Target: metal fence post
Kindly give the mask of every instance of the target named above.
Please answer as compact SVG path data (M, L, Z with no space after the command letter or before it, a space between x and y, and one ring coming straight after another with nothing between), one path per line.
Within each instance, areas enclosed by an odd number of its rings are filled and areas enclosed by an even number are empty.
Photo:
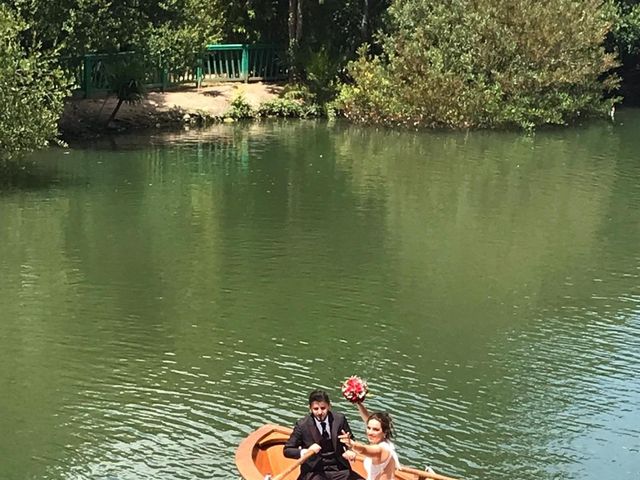
M197 55L196 64L196 70L195 74L196 80L196 87L199 88L201 87L203 79L203 53L201 53Z
M242 48L241 69L241 73L242 77L247 84L249 80L249 45L243 43Z
M158 58L158 62L160 69L160 75L161 89L163 92L167 89L168 85L168 69L163 60L161 55L159 55Z
M90 56L84 53L83 58L83 82L84 98L89 98L91 91L91 82L92 74L91 76L92 63L89 59Z

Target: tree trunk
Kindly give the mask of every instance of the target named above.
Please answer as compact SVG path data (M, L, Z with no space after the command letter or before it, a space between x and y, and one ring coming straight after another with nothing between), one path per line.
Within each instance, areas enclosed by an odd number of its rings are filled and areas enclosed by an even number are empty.
M303 14L303 0L297 0L297 10L296 33L296 44L299 46L302 36Z
M288 53L290 69L289 70L289 81L298 80L299 74L297 62L299 49L302 38L303 14L303 0L289 0L288 24L289 38L289 49Z
M296 29L298 2L297 0L289 0L288 23L289 43L288 47L289 75L289 80L292 81L295 79L295 59L297 52L297 40Z
M113 121L123 102L123 99L119 99L117 104L115 107L106 123L107 128L108 127L112 121Z
M361 36L362 42L367 42L369 41L370 5L370 0L363 0L363 10L361 22Z

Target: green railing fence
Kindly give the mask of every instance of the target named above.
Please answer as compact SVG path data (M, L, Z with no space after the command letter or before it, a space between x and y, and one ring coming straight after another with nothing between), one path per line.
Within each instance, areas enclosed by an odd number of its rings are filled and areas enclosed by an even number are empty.
M284 52L269 45L226 44L222 45L217 44L215 45L208 45L205 52L201 57L197 78L201 81L248 81L255 80L272 81L287 78L287 71L284 59Z
M166 69L162 65L162 61L153 62L143 56L133 52L122 52L113 54L86 54L81 57L70 57L61 59L61 64L71 73L74 83L74 89L82 91L86 98L96 94L103 93L109 90L109 78L115 68L135 68L143 72L145 85L150 88L163 88L179 83L171 80Z
M179 85L191 83L200 86L204 83L227 81L275 81L287 78L287 70L283 51L271 45L226 44L222 45L207 45L204 52L195 55L192 65L183 66L171 65L160 57L154 60L134 52L124 52L113 54L86 54L81 57L69 57L61 59L61 63L73 76L75 89L82 92L86 98L108 91L110 74L115 68L134 68L142 70L146 87L163 89Z

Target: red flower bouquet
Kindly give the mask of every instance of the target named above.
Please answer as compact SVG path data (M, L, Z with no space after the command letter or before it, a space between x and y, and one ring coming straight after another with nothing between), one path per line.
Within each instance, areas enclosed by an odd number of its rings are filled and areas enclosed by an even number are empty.
M341 388L342 394L349 402L354 403L361 403L365 400L368 390L367 382L363 380L357 376L351 376L343 383Z

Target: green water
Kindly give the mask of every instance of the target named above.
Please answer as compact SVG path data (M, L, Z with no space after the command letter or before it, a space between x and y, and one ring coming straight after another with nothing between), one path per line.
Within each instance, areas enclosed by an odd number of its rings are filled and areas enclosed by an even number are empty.
M362 430L354 408L340 398L339 385L350 374L365 376L371 387L370 409L390 410L397 426L396 443L403 463L466 479L637 479L640 463L640 146L640 111L625 111L611 122L525 136L496 132L442 133L394 132L336 124L298 122L217 126L205 132L121 138L35 154L20 184L0 191L0 479L236 479L233 451L242 437L265 422L290 425L305 412L307 392L317 386L328 389L336 409L347 412L356 430Z

